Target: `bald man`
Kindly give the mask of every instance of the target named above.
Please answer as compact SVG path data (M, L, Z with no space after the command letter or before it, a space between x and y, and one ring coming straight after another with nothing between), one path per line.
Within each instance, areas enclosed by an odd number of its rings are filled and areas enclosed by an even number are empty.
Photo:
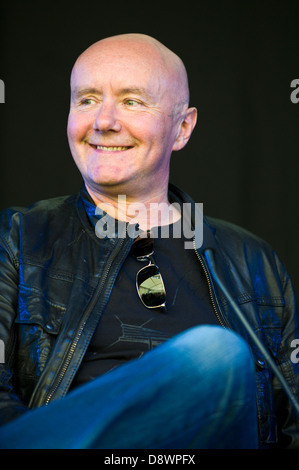
M280 384L273 377L269 367L215 283L205 255L207 247L214 251L218 273L227 290L240 306L244 314L282 369L294 394L298 397L298 371L289 346L298 335L298 315L291 281L278 257L266 243L239 227L199 215L198 205L184 192L169 182L170 155L186 146L196 124L197 110L189 105L189 94L186 70L180 58L155 39L141 34L124 34L101 40L90 46L77 60L71 73L71 100L67 131L71 153L83 179L81 191L75 195L38 202L27 208L10 208L0 214L0 338L5 346L5 363L1 364L0 395L0 448L182 449L298 447L298 419ZM191 229L187 234L183 227L186 219Z
M185 146L189 139L196 122L196 109L188 107L189 96L187 76L183 63L177 56L159 42L144 35L130 34L105 39L94 44L83 53L76 62L71 75L71 104L68 123L68 138L73 157L83 177L87 191L98 206L109 201L118 210L118 195L126 194L126 204L143 203L148 213L139 224L145 228L150 228L149 213L151 203L170 205L168 199L169 164L172 151L179 150ZM126 207L122 207L124 215L126 214Z

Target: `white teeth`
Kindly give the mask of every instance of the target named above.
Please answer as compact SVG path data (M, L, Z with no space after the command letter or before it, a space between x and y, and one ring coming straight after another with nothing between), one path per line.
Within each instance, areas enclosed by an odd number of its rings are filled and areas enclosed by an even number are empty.
M119 147L121 146L117 147L115 146L111 147L101 146L96 146L97 149L107 151L114 151L127 150L128 147Z

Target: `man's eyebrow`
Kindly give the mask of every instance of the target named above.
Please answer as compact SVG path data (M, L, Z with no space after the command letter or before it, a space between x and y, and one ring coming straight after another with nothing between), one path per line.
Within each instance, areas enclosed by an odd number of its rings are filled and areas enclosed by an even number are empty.
M145 88L141 87L129 87L127 88L121 89L119 94L121 95L132 94L143 96L149 99L153 99L153 97Z
M79 98L85 95L90 94L99 94L99 90L98 90L95 88L74 88L71 93L72 97L77 98Z

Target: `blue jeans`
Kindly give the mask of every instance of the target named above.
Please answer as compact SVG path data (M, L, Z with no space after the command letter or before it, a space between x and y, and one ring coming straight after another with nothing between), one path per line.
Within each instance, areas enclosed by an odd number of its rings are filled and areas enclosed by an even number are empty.
M28 411L20 417L0 428L0 448L35 449L224 449L248 449L257 448L256 392L253 361L247 345L237 334L217 326L199 326L186 331L165 342L138 359L130 362L72 391L64 398L52 402L48 405Z

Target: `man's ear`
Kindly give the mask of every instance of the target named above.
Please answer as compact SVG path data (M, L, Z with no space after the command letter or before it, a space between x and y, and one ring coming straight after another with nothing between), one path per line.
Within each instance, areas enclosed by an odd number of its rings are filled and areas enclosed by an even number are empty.
M186 145L190 138L193 130L196 124L197 118L197 109L194 107L190 108L188 108L185 114L183 119L180 124L177 135L173 147L172 151L177 151L181 149Z

